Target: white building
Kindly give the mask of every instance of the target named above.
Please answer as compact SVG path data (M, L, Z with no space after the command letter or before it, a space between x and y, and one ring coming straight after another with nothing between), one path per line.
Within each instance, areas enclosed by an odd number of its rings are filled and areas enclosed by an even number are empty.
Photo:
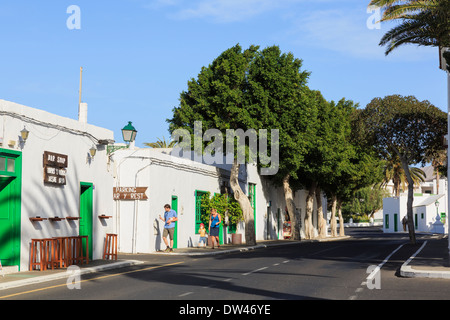
M107 169L107 155L106 144L113 142L113 131L87 124L87 105L82 103L79 120L73 120L0 99L0 258L4 266L19 266L21 270L28 270L30 259L30 240L35 239L83 235L89 235L91 259L101 259L105 233L111 232L111 222L97 217L102 214L110 215L112 211L112 176ZM28 132L28 136L25 141L21 135L21 131ZM95 156L91 156L90 149L96 150Z
M418 194L414 196L413 207L414 226L416 232L444 233L448 233L448 225L446 221L448 217L447 212L448 212L446 199L446 194L433 195L425 194ZM407 216L407 194L403 194L399 197L385 198L383 201L383 211L384 215L383 228L383 232L400 232L405 231L402 222L403 222L403 218Z
M415 230L418 232L443 233L448 233L448 225L447 220L448 216L447 199L447 179L441 177L437 179L432 166L422 168L425 174L425 181L416 186L414 190L413 213ZM399 197L384 198L383 203L383 232L400 232L404 231L402 222L407 213L407 193L401 193Z

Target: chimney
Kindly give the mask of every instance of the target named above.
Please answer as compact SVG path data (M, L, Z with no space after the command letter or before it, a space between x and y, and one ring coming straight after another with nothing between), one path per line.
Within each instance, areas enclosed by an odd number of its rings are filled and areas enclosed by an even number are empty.
M79 122L83 123L87 123L87 114L88 108L87 103L80 103L79 106Z

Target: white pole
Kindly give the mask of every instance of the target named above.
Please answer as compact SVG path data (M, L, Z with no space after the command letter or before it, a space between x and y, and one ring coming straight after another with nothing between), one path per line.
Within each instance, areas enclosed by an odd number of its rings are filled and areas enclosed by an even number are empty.
M447 199L448 197L447 213L448 233L450 234L450 211L449 213L450 205L450 189L449 191L450 186L449 181L450 183L450 155L449 151L450 149L449 142L447 142ZM450 70L447 70L447 91L448 95L447 99L448 109L448 130L447 141L449 141L450 139ZM449 255L450 253L450 236L448 237L449 245L448 244L449 251Z

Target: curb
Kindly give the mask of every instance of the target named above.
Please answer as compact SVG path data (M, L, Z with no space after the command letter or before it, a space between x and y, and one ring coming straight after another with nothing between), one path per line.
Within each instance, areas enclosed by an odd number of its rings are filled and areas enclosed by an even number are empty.
M245 252L253 250L275 246L287 245L298 244L302 242L300 241L297 241L293 242L285 243L275 244L277 243L271 244L263 244L247 247L243 247L232 249L226 249L214 251L204 252L194 252L190 253L186 252L179 253L175 252L169 253L169 255L190 256L198 256L213 255L217 255L226 253L241 252ZM155 253L158 254L167 255L167 253Z
M241 247L233 249L226 249L214 251L202 252L174 252L170 253L158 252L152 253L150 254L162 255L195 256L217 255L226 253L241 252L245 252L253 250L265 248L274 246L278 246L298 244L316 242L325 242L343 240L350 239L352 236L343 236L341 237L331 237L320 239L303 240L286 242L275 243L261 244L253 246L245 247Z
M450 279L450 271L423 270L414 269L408 265L421 251L424 248L428 241L425 241L421 247L401 266L400 270L400 274L402 277L413 278L431 278Z
M133 260L128 260L124 261L97 266L93 267L81 268L77 271L67 272L67 271L49 275L43 276L39 276L32 278L25 279L16 281L12 281L3 283L0 283L0 290L15 288L23 286L56 280L72 277L75 275L82 275L102 271L121 268L127 267L129 266L143 264L143 261Z

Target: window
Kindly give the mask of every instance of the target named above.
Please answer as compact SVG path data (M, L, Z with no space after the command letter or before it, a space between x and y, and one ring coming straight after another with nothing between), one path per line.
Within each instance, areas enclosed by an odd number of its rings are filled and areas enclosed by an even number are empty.
M385 229L388 229L389 227L389 214L385 214Z
M7 158L6 165L7 163L6 167L6 171L9 172L14 172L15 170L15 160L11 158Z
M15 167L15 158L6 156L0 155L0 172L7 173L14 173L16 168Z
M202 214L205 210L201 208L202 198L202 196L207 194L207 192L195 190L195 234L198 234L198 231L202 222L205 224L205 228L208 229L207 222L202 221Z

